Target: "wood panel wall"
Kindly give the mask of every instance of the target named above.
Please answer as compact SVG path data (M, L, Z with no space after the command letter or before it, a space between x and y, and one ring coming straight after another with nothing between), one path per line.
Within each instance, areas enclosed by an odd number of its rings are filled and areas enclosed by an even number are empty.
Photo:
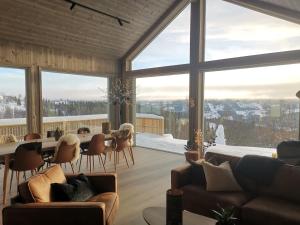
M28 99L27 116L28 132L35 132L42 133L42 117L41 94L41 83L40 72L42 69L51 71L99 76L117 76L120 72L120 65L118 60L110 60L82 54L67 52L61 50L27 44L22 44L4 40L0 40L0 66L18 67L26 69L26 82L27 90L26 94Z

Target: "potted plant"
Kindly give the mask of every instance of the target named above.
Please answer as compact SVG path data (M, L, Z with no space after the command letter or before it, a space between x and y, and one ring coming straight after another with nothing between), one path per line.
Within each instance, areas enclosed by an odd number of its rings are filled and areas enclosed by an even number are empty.
M234 211L235 211L234 207L224 208L223 208L219 206L220 210L219 211L213 210L212 211L216 220L217 220L216 225L235 225L235 221L238 219L235 217L234 216Z
M201 131L199 130L194 131L193 140L191 140L187 141L187 145L184 146L185 150L186 150L185 155L187 161L195 161L199 159L199 158L203 158L203 146L202 148L203 142L203 136ZM200 152L200 156L199 154Z

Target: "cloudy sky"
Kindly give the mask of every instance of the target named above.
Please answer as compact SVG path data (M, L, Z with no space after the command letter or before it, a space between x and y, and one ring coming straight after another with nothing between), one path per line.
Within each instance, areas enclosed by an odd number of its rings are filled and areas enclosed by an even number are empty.
M206 53L206 60L211 60L234 57L290 50L300 49L300 26L295 24L266 15L219 0L207 0ZM259 68L206 73L205 82L205 98L280 98L291 99L295 98L295 94L300 88L300 64L294 65ZM133 68L138 69L178 64L189 63L189 26L190 8L188 7L133 61ZM141 99L157 99L161 96L168 98L187 98L188 94L188 75L174 76L167 78L145 78L137 80L138 90L138 97Z
M220 0L207 0L206 60L211 60L264 53L300 49L300 26L295 24L237 6ZM300 64L280 66L205 73L205 98L228 98L251 98L296 99L295 94L300 88ZM189 63L189 30L190 7L188 6L133 62L134 69ZM97 99L104 95L102 90L107 88L107 82L105 78L73 76L68 74L60 75L53 73L43 73L43 97L54 99L64 98L75 99ZM188 75L176 75L176 76L145 78L137 79L137 99L188 99ZM25 95L25 78L23 70L13 70L0 68L0 93L6 93L16 95L20 94Z

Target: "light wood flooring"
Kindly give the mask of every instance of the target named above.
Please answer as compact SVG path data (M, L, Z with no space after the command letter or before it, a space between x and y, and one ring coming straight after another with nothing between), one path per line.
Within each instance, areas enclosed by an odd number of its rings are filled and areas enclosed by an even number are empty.
M171 169L186 163L183 155L174 154L155 150L138 147L134 148L135 164L133 166L130 160L130 168L127 168L124 157L120 155L120 162L117 167L118 181L118 190L120 197L120 208L117 214L117 217L115 221L115 225L145 225L142 215L142 212L144 208L152 206L165 206L165 191L170 188L170 173ZM107 170L109 172L114 172L113 162L108 160L106 164ZM99 166L99 162L95 159L95 172L103 172L103 168ZM81 172L87 172L89 171L86 166L86 160L83 160ZM12 191L10 195L13 196L16 194L16 185L14 181ZM0 171L0 179L2 184L3 170L2 168ZM65 169L66 173L70 173L71 169L68 167ZM2 225L2 212L1 214L0 225ZM129 155L127 153L128 158L129 160ZM2 200L2 195L0 195L0 196ZM3 206L1 205L1 211Z

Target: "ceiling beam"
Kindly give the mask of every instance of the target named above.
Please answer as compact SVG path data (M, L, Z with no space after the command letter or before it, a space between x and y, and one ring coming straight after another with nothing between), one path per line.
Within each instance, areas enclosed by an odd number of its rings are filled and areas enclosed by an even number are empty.
M290 9L266 2L264 2L260 0L223 0L225 1L236 4L243 7L249 8L249 9L253 10L276 17L295 23L300 24L300 14L298 11Z
M175 0L175 1L162 15L142 36L124 55L122 58L126 61L130 61L134 59L158 34L180 13L188 4L191 0Z

